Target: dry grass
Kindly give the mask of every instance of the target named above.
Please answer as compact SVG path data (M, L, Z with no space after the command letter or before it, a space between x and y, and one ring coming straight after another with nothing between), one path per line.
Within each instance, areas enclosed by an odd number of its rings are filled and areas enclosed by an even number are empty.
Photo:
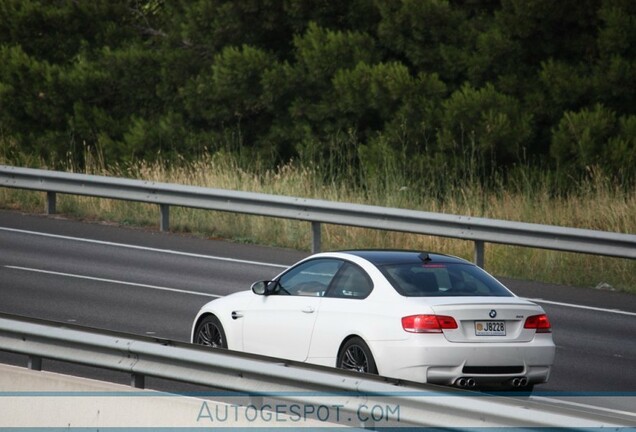
M577 192L564 197L553 196L547 182L533 181L523 186L492 188L488 190L475 185L468 188L456 187L444 194L443 199L423 186L405 185L398 178L378 184L365 183L365 187L354 186L346 182L325 182L318 170L291 163L274 170L259 169L243 170L231 156L218 154L206 156L195 162L178 161L173 164L140 162L132 165L104 168L103 164L91 163L90 173L233 190L249 191L410 209L628 233L636 232L636 190L627 191L609 181L600 173L592 173L588 180L578 184ZM486 247L486 267L492 273L503 276L589 287L604 285L636 293L636 261L490 244ZM171 212L171 229L214 238L228 238L237 241L287 247L307 250L311 243L309 223L181 208L173 208ZM473 251L471 242L443 238L330 225L323 227L323 249L328 250L361 247L435 250L471 259ZM150 226L158 226L157 206L112 200L70 196L59 196L58 212L79 217L116 221L123 224ZM40 212L44 209L44 194L2 188L0 192L0 207Z

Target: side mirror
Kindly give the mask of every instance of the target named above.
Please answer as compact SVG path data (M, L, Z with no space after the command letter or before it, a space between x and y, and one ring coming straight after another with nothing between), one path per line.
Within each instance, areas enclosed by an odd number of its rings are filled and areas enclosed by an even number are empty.
M269 290L268 288L272 281L259 281L252 284L251 288L252 292L258 295L268 295L271 291L271 287Z

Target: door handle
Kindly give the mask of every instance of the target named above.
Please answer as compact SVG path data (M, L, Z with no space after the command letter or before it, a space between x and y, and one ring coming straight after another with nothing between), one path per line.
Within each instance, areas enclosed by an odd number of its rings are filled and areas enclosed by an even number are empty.
M315 312L315 308L312 306L307 306L302 309L302 312L307 313L313 313Z

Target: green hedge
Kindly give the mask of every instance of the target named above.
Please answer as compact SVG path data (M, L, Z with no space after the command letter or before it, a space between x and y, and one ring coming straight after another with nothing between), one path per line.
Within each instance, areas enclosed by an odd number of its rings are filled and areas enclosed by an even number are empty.
M41 158L54 167L62 161L83 165L85 154L95 152L106 164L179 155L189 159L216 150L240 152L247 163L256 160L272 165L295 158L307 163L331 163L334 172L363 176L379 173L385 160L403 164L405 174L416 176L443 164L456 165L462 160L478 161L482 175L518 164L536 164L556 170L564 176L583 173L593 164L627 182L636 178L636 93L631 89L636 81L636 2L629 0L505 0L497 1L391 0L315 1L293 0L203 0L193 1L135 0L3 0L0 4L0 150L6 159L21 153Z

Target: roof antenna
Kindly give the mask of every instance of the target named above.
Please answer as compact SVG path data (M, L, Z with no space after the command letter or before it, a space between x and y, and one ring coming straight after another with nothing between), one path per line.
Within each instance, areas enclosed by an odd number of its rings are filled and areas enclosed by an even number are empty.
M426 253L422 252L419 256L419 257L423 262L427 263L431 261L432 261L428 253Z

